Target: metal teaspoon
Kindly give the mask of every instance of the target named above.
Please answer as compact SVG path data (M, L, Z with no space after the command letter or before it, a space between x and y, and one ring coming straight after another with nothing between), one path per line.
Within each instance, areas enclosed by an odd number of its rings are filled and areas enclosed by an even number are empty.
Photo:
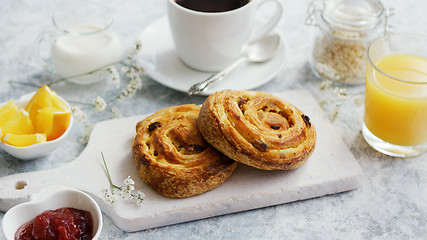
M208 89L208 87L214 83L224 79L226 75L227 75L238 66L244 62L249 61L255 63L261 63L269 60L275 56L282 43L281 35L277 34L266 36L249 44L244 50L245 54L229 66L223 70L213 75L207 79L202 82L193 85L188 91L188 95L197 95Z

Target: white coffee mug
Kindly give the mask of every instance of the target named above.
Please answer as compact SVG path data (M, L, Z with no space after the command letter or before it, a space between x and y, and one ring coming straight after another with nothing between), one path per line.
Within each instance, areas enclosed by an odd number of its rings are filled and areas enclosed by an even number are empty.
M244 45L266 35L273 30L281 18L283 11L283 5L277 0L251 0L243 6L233 10L221 12L204 12L191 10L176 3L175 0L167 0L168 19L175 48L178 56L186 65L197 70L209 72L215 72L223 69L238 58ZM275 3L275 10L270 18L266 23L259 27L254 27L256 13L261 6L269 2Z
M55 30L42 32L35 41L35 51L36 55L41 62L47 65L51 71L56 73L72 82L80 84L90 84L107 78L109 74L105 71L94 71L121 60L122 58L122 49L120 41L118 37L111 29L114 19L113 11L109 8L100 4L89 2L81 2L79 1L63 5L53 14L52 19ZM48 56L43 56L43 51L40 46L47 43L50 47L50 51Z

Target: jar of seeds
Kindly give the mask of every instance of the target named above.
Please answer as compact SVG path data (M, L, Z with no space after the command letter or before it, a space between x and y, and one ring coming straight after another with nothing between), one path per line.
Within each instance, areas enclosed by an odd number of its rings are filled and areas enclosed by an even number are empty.
M359 84L364 83L366 66L366 54L369 44L375 39L385 34L391 30L388 24L389 17L393 15L393 9L386 9L380 0L314 0L310 6L308 12L309 15L306 20L306 25L311 25L316 27L316 32L310 56L310 65L315 75L320 78L347 84Z

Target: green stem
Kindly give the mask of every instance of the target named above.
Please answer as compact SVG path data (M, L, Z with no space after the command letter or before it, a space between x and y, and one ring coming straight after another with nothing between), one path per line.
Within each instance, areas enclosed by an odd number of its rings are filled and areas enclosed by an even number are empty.
M121 187L119 187L113 184L108 168L106 164L106 162L102 151L101 153L102 157L105 168L106 169L107 177L109 181L110 185L111 188L115 188L121 190Z
M75 75L64 78L64 77L58 79L53 81L48 84L49 86L59 82L83 76L93 74L101 70L105 69L109 67L120 63L121 64L126 66L128 65L124 63L123 60L106 65L102 66L96 69L89 72Z
M106 101L107 103L108 104L112 102L113 102L119 98L120 97L116 96Z
M18 81L9 81L10 84L18 84L22 85L29 86L37 88L38 88L42 87L36 84L24 82Z
M95 105L91 103L87 103L76 101L70 100L72 101L67 101L70 103L82 105L89 106L93 106Z
M114 65L119 64L130 67L131 65L126 63L122 60L115 62L98 68L92 71L85 73L75 75L67 77L62 77L58 79L54 80L47 84L45 85L51 86L57 83L71 79L87 75L95 73L99 71L107 68ZM41 86L36 84L18 81L9 81L10 84L17 84L39 88L43 86Z

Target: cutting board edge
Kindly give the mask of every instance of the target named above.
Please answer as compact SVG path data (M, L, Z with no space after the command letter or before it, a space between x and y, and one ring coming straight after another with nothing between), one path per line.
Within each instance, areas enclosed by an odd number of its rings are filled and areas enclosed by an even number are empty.
M333 181L328 184L334 186L322 186L329 189L331 191L321 191L322 185L328 185L324 184L312 185L311 188L316 188L319 190L317 194L300 194L298 190L302 188L293 189L291 192L292 197L288 197L290 193L288 192L279 192L272 195L250 196L246 196L239 199L229 200L225 199L222 201L220 206L212 203L203 203L193 207L184 209L177 209L173 211L166 212L162 212L152 216L139 217L132 219L126 219L119 216L110 208L105 208L109 211L104 211L113 221L117 227L126 232L135 232L140 231L194 221L225 215L254 210L262 208L275 206L305 200L313 199L325 196L333 195L339 193L343 193L355 190L362 185L362 174L360 171L352 176L347 176L344 181L341 182L341 185L333 185ZM275 200L265 204L265 199L273 199L281 199L285 198L287 200ZM211 210L203 210L206 209L204 205L216 206ZM200 210L199 215L195 218L195 213L198 208ZM162 218L158 219L161 215L170 221L166 221ZM245 199L249 199L251 201L245 201ZM252 204L252 202L256 202L258 204ZM136 223L143 223L141 224L134 224Z

